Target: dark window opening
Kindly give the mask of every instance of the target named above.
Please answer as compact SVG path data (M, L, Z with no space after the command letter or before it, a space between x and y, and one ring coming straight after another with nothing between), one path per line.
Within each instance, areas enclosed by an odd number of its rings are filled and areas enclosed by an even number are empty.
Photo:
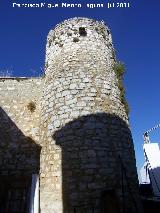
M80 36L86 36L87 34L87 33L84 27L79 27L79 32Z
M5 213L28 213L29 209L29 207L30 195L29 197L30 192L31 180L31 176L19 177L18 178L13 176L0 176L0 212Z

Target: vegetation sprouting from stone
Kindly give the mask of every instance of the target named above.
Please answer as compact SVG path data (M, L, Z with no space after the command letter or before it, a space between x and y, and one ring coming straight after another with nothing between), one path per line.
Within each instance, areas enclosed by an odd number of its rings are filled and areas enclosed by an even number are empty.
M48 62L46 61L45 65L45 69L49 68L48 67Z
M28 103L27 107L30 112L34 112L36 108L36 106L34 102L32 101L29 103Z
M123 85L124 74L126 70L124 63L120 62L116 62L114 66L114 70L118 79L118 85L120 92L120 97L121 101L125 108L127 115L129 114L129 107L125 97L126 91L125 93L125 89Z

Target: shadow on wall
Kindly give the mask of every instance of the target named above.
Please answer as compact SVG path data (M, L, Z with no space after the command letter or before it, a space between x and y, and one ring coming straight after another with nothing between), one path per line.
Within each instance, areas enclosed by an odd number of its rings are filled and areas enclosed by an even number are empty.
M104 113L98 113L80 117L68 123L59 130L54 133L53 138L56 142L56 145L60 146L62 150L62 173L63 195L63 213L76 213L100 212L102 213L107 212L118 213L122 209L133 213L133 202L128 200L129 190L126 186L126 182L125 177L122 181L122 174L123 172L121 158L124 163L123 166L128 163L126 161L129 155L130 163L127 168L128 172L132 174L134 180L130 180L136 189L136 171L134 155L134 150L130 131L126 123L120 118L115 115ZM119 199L120 195L123 196L123 201Z
M29 188L31 184L31 174L39 174L40 162L40 153L41 147L34 142L30 137L26 137L22 132L16 125L2 108L0 108L0 212L27 212L28 207L27 200L29 200L28 193Z

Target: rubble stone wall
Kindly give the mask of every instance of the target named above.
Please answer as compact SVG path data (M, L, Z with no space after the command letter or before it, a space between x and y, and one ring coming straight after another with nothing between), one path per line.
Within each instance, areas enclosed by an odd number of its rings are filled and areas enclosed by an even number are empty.
M43 83L43 79L39 78L27 79L29 78L0 78L0 147L1 145L0 154L0 175L18 175L30 174L39 172L40 146L39 136L40 110L40 100L42 87Z
M89 213L94 208L97 213L101 211L102 202L106 204L105 197L109 196L112 201L113 196L118 196L117 205L122 212L123 204L122 197L125 196L126 207L128 212L137 212L135 204L138 204L138 185L133 144L132 138L128 124L128 118L123 104L120 98L120 91L118 87L118 80L113 68L115 61L115 57L110 30L103 23L84 18L75 18L63 22L50 31L47 39L46 54L46 73L42 98L41 128L41 139L43 146L41 154L41 211L47 213L69 213L73 212L75 208L80 213L84 212ZM122 185L122 173L125 177Z
M104 23L85 18L75 18L64 21L49 32L47 39L45 69L45 78L0 78L0 171L0 175L4 176L17 175L26 175L36 173L40 173L40 209L41 213L71 213L75 212L82 213L89 213L94 211L96 213L105 212L109 212L111 207L113 212L129 212L134 213L140 211L140 203L138 195L138 181L136 169L135 156L132 138L129 126L128 117L121 97L116 74L113 68L116 61L114 48L112 42L111 32Z

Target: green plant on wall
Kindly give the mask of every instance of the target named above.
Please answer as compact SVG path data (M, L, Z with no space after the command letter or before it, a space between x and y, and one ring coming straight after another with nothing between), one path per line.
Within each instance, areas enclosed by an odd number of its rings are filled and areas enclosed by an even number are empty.
M118 85L120 92L120 97L121 101L125 108L127 115L129 114L129 107L125 97L126 91L125 93L125 89L123 85L123 80L125 71L126 71L124 63L120 62L116 62L114 66L114 70L118 79Z
M36 109L36 105L35 102L32 101L28 103L27 107L29 111L33 113Z

